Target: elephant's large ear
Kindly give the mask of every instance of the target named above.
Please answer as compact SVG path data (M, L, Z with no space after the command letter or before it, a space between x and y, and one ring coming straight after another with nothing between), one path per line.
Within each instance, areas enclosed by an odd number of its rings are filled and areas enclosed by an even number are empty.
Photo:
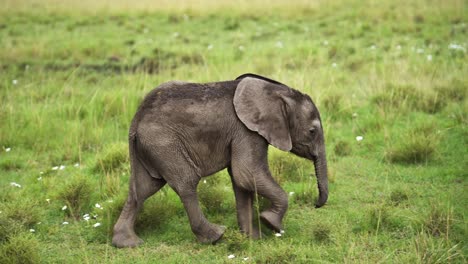
M235 110L238 117L249 130L258 132L262 136L272 145L284 151L290 151L292 147L292 143L289 129L289 125L286 102L283 98L282 94L289 92L289 88L285 86L272 83L259 79L247 77L240 81L236 89L233 101Z

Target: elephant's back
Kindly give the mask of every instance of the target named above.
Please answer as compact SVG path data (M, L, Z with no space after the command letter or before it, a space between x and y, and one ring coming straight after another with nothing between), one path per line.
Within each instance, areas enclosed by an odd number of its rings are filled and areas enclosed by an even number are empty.
M140 124L150 124L153 126L171 126L180 127L191 126L193 127L207 125L211 126L215 123L223 122L223 119L231 118L235 113L232 102L237 85L239 80L200 84L177 81L173 81L162 84L148 93L140 105L135 115L131 126L130 133L135 132Z

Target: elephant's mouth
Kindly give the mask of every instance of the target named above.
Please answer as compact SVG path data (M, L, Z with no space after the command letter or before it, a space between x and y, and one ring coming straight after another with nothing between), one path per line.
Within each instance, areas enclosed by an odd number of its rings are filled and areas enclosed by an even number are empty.
M315 161L317 157L318 156L314 154L314 151L312 147L306 144L300 143L299 142L294 145L292 150L290 151L293 153L299 156L304 157L310 160Z

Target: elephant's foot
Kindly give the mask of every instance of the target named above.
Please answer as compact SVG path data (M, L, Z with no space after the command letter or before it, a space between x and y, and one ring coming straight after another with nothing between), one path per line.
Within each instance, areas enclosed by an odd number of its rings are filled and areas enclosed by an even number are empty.
M250 238L256 240L261 238L261 235L259 229L255 227L253 227L249 229L245 229L241 228L241 233L243 233L249 237Z
M271 229L276 232L280 232L282 230L282 226L281 222L282 218L281 216L271 211L265 211L260 214L260 218L265 225L270 229Z
M121 231L114 231L113 240L112 238L112 243L115 247L120 248L130 247L131 248L135 247L143 243L143 240L138 237L133 231L123 230L119 230Z
M217 225L213 224L209 224L202 232L194 232L199 242L209 244L216 244L223 236L226 229L226 227L224 226Z

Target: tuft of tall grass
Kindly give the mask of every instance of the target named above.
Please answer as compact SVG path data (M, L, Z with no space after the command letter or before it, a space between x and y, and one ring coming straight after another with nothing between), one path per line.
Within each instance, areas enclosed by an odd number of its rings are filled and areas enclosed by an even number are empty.
M323 108L326 114L332 118L334 118L338 117L342 109L342 95L336 93L334 94L330 94L326 95L320 105L323 105Z
M227 191L231 189L231 187L226 185L222 184L218 178L221 175L216 175L204 179L198 186L197 192L198 194L199 200L202 206L207 213L212 213L216 214L218 213L222 213L226 211L224 204L227 199Z
M390 198L390 200L391 204L396 205L398 205L408 200L409 198L407 192L401 189L396 189L392 191L389 198Z
M101 209L95 207L90 211L85 212L92 216L97 216L96 219L93 219L88 222L82 222L82 224L86 226L83 230L83 236L86 241L94 243L108 243L111 239L113 227L117 220L121 212L127 197L123 193L120 195L115 197L111 200L101 203ZM98 227L92 228L95 223L99 223L101 225Z
M121 169L129 166L128 149L128 144L120 142L118 143L114 143L109 146L103 151L100 153L96 159L96 162L93 168L95 172L105 173L114 172L121 170Z
M316 241L320 243L327 243L331 242L331 229L329 225L324 223L316 223L313 228L312 234L315 241Z
M93 184L87 177L81 176L76 176L68 183L61 189L57 196L59 200L62 200L68 207L67 214L75 219L79 219L84 210L89 210L90 206L90 201L91 195L94 191Z
M138 216L136 224L136 229L140 231L149 230L157 230L162 228L167 225L172 218L176 217L179 210L183 210L181 204L178 199L171 199L176 195L172 192L173 195L167 195L161 190L153 197L149 199L145 202L144 207L142 211Z
M14 157L6 156L8 157L2 157L2 159L0 161L0 169L6 171L13 171L21 169L24 166L22 161L19 160Z
M439 135L436 134L437 128L432 124L425 124L414 128L400 136L400 137L395 144L387 148L385 154L385 158L390 162L395 163L412 164L423 163L432 160L437 154L439 142Z
M2 214L6 216L7 218L25 228L31 228L40 221L41 217L41 208L38 206L37 201L28 199L19 199L21 200L10 201L5 204L2 208Z
M312 162L296 156L292 154L287 154L281 153L275 149L270 148L269 159L269 164L271 172L273 176L280 184L287 181L292 182L303 182L307 180L314 171Z
M340 140L335 144L334 149L335 154L339 156L347 156L351 154L352 152L352 148L350 143L346 141Z
M317 195L315 186L310 186L310 184L301 184L296 190L290 199L294 203L300 205L304 205L308 206L313 207L316 200L316 195Z
M279 245L278 246L270 248L259 262L262 263L297 263L301 257L300 258L300 253L294 250L291 250L290 246Z
M22 233L11 237L8 242L4 243L0 243L0 263L8 264L19 263L29 264L40 263L39 246L39 241L30 234L26 233Z
M426 233L422 232L416 236L413 243L413 246L415 254L421 263L464 263L466 260L463 255L459 244L452 244L448 241L443 239L436 239Z
M107 172L100 176L100 188L101 196L104 198L110 198L116 195L121 191L122 187L122 182L128 182L128 175L126 174L121 174L117 172Z
M365 229L370 232L375 232L377 236L379 233L392 232L404 232L408 228L408 224L404 222L402 218L397 214L392 211L391 208L385 205L379 205L369 209L367 217L368 217L367 227L365 222L363 223Z
M447 238L449 237L452 226L454 220L453 213L451 210L446 211L442 210L440 206L432 204L431 208L428 215L423 224L424 230L426 232L430 235L437 237L442 237Z
M409 84L402 85L394 84L387 84L387 85L382 92L372 97L371 101L381 108L393 108L397 111L420 111L432 114L436 113L442 110L447 103L446 99L445 97L441 97L431 88L425 89Z
M446 101L461 102L467 97L468 91L468 84L466 80L463 81L458 79L455 79L445 85L440 85L435 87L435 91L436 91L441 99L442 100Z
M385 226L388 224L389 220L389 213L387 208L383 206L378 206L380 207L372 208L369 212L368 218L369 220L369 226L371 230L375 230L378 232Z
M223 237L223 239L229 252L236 252L248 250L249 242L247 235L235 229L230 228L228 229L227 229Z
M24 228L20 223L9 218L5 215L6 214L0 214L0 244L5 243L12 237L21 232Z

